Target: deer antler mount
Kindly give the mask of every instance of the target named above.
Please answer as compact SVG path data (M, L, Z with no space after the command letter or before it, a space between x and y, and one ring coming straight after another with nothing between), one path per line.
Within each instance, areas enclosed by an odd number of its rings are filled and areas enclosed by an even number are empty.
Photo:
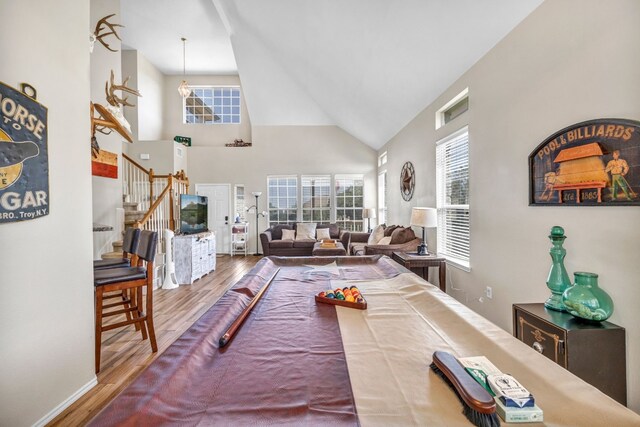
M112 49L109 45L104 39L108 36L113 35L119 40L121 40L117 32L116 27L125 27L119 24L109 22L108 19L116 15L112 14L102 18L97 22L95 30L91 37L92 43L90 48L92 52L93 46L93 42L98 41L107 49L113 52L117 52L117 49Z
M142 96L137 90L130 88L126 86L128 81L130 77L128 77L123 81L122 85L116 85L114 81L114 73L111 69L110 80L105 85L105 89L106 99L109 104L115 107L124 106L134 106L134 104L127 103L128 97L121 98L117 96L115 92L120 91L123 93L128 93L137 96Z

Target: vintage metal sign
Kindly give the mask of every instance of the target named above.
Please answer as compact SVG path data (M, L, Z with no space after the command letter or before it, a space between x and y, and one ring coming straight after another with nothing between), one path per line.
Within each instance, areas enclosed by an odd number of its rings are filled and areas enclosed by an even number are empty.
M0 81L0 223L5 223L33 219L49 214L49 190L47 136L47 108L25 94L5 84Z
M530 205L584 205L597 206L640 205L640 122L626 119L597 119L576 124L555 133L538 146L529 156L530 189L529 193Z

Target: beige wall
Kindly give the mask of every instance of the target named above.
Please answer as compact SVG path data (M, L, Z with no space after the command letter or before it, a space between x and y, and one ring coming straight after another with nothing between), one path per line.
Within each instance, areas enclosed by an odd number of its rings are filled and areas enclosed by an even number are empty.
M182 76L166 76L164 80L164 120L161 139L173 140L176 135L191 137L193 145L202 146L223 146L227 143L231 143L236 139L241 139L248 142L252 141L251 124L243 94L241 102L241 124L208 125L204 124L183 124L183 100L176 90L183 78ZM214 86L219 85L241 85L239 76L194 76L188 75L186 79L190 85Z
M137 98L138 122L139 131L138 138L141 141L147 141L162 139L164 99L164 84L165 76L138 51L137 58L137 79L138 89L143 97Z
M511 307L513 303L543 302L549 294L545 284L550 266L548 233L553 225L565 227L567 256L565 264L569 272L584 270L599 273L601 286L612 296L616 306L611 321L627 329L627 367L629 407L640 413L640 345L639 278L640 211L638 207L528 207L528 154L551 133L570 125L587 119L616 117L639 120L640 116L640 55L635 54L640 50L640 2L628 0L614 2L566 0L545 2L433 103L422 112L380 151L389 150L389 222L407 222L411 206L435 206L435 142L467 124L470 136L471 272L467 273L454 267L448 267L448 292L461 301L507 330L511 330ZM434 112L466 87L470 88L470 111L439 130L434 130ZM406 159L414 162L417 175L416 193L411 203L402 202L398 191L400 167ZM493 299L481 298L486 286L493 287ZM435 245L434 235L429 235L429 244Z
M0 81L17 88L20 82L28 82L38 90L38 101L48 108L48 152L50 195L50 215L38 219L0 225L0 367L0 426L26 426L45 421L70 399L95 384L93 348L93 299L91 257L91 190L89 114L88 106L90 94L88 37L89 31L89 3L81 0L63 0L49 1L24 0L0 2L0 15L3 19L0 28Z
M132 159L146 169L153 169L155 174L165 175L170 173L172 174L183 170L187 173L187 164L188 148L174 141L138 141L129 147L128 154ZM141 159L141 154L148 154L150 159Z
M375 177L376 152L372 149L339 128L334 126L255 126L253 130L253 146L243 148L194 146L189 148L189 177L191 184L191 192L195 192L195 183L228 183L232 185L244 183L247 196L247 207L253 203L251 192L259 191L263 193L259 200L259 212L267 209L267 175L306 174L365 174L365 206L374 206L376 196ZM255 251L255 216L248 215L252 230L248 244L251 252ZM265 218L260 218L259 231L266 229L267 224ZM229 215L233 217L233 208Z

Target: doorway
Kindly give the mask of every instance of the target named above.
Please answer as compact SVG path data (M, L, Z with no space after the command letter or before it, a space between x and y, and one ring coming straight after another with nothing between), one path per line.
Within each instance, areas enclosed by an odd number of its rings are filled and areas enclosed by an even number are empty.
M197 195L208 197L208 223L209 229L215 232L216 244L216 253L230 253L229 217L230 213L230 184L195 184L195 191Z

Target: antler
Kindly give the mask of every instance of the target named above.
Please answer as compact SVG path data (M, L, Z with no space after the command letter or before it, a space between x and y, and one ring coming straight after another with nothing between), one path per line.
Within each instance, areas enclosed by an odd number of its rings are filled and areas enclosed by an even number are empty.
M128 97L120 98L114 92L119 90L125 92L132 94L136 96L142 96L137 90L127 87L126 85L130 77L128 77L123 81L122 85L116 85L114 81L114 73L111 69L110 81L105 84L106 99L109 104L115 107L121 106L134 106L134 104L127 103Z
M106 36L113 35L119 40L121 40L117 32L115 27L125 27L122 25L108 22L108 19L116 15L115 13L104 17L100 19L96 25L95 29L94 34L96 38L104 47L113 52L117 52L117 50L110 48L109 44L103 40ZM100 34L104 29L106 32ZM102 28L103 24L106 28ZM107 28L111 31L107 31Z

